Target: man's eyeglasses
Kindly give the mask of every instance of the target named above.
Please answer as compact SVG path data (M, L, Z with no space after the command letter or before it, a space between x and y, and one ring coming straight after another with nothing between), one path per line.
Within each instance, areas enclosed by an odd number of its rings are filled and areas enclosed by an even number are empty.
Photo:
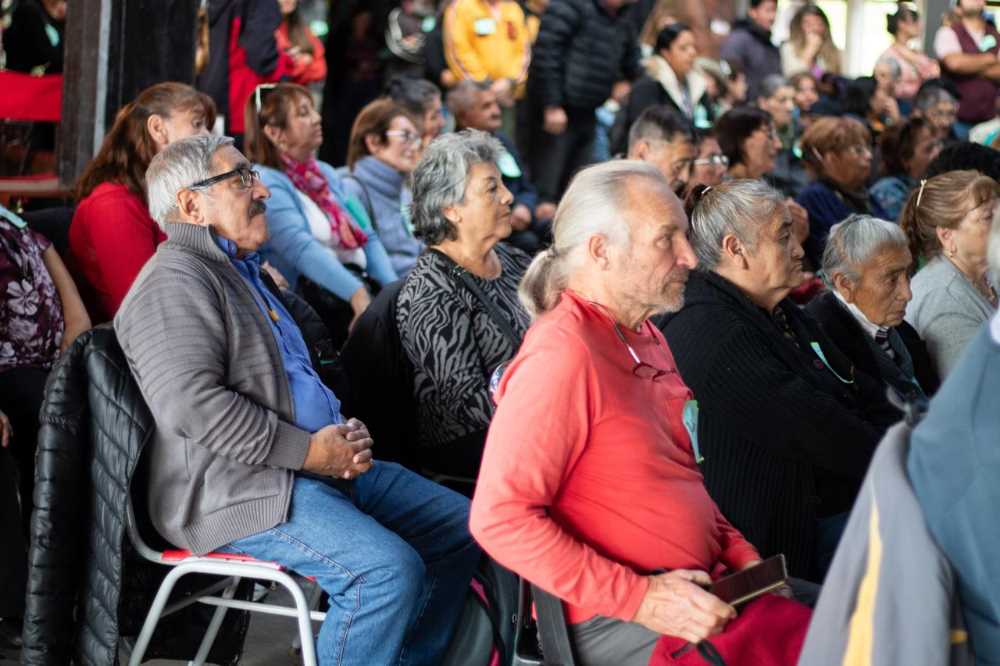
M666 375L670 374L675 371L660 369L647 363L640 358L635 350L628 342L617 321L613 321L613 325L616 335L625 347L634 362L632 370L633 375L640 378L655 381ZM648 327L650 324L647 320L644 324ZM654 337L658 346L660 341Z
M408 130L390 130L385 132L387 137L399 137L405 145L410 145L418 142L422 139L420 135Z
M729 164L729 160L728 157L722 154L712 154L704 158L698 159L693 162L693 166L706 166L728 168Z
M197 182L189 186L188 189L203 189L238 175L242 189L250 189L254 183L260 181L260 175L258 171L247 165L242 165L235 169Z

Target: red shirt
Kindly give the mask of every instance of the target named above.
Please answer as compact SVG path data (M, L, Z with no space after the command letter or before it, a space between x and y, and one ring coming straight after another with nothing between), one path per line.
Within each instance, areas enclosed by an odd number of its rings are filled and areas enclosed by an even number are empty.
M677 373L674 360L659 330L646 323L640 333L621 329L640 359L669 373L655 382L632 375L634 362L615 332L609 315L568 290L555 309L533 323L517 356L505 372L498 391L498 406L490 428L469 521L474 536L494 559L564 600L569 623L585 622L596 614L631 621L647 589L646 575L661 569L696 568L718 575L726 568L739 569L760 555L722 515L706 491L681 415L691 393Z
M113 317L142 267L154 253L156 246L167 238L149 213L144 200L124 185L116 183L102 183L80 202L74 214L69 233L70 247L76 267L92 293L95 323L108 321Z

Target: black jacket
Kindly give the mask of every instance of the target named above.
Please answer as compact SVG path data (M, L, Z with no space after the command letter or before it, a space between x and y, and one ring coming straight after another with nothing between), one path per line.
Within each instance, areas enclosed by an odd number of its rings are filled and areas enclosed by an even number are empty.
M799 344L795 346L764 311L756 306L731 283L717 274L698 271L691 275L686 289L684 309L660 321L682 376L699 402L698 439L705 459L703 470L708 490L724 514L765 557L784 552L793 576L812 578L817 519L849 510L874 450L887 425L895 419L876 381L855 370L810 317L787 299L780 303ZM818 343L826 362L812 349L812 342Z
M859 370L872 377L883 377L876 356L876 347L855 318L840 302L832 292L827 292L815 298L806 306L806 310L817 321L828 336ZM923 341L915 330L904 320L895 329L902 340L913 362L914 376L927 397L931 397L940 385L940 380ZM888 378L883 378L889 385L895 384Z
M747 103L754 104L760 92L761 83L768 75L782 75L780 49L771 42L771 34L749 19L740 19L735 22L729 35L721 47L720 57L742 68L746 76L748 87Z
M640 53L636 32L624 15L626 10L620 10L617 16L610 15L598 0L552 0L542 18L538 36L534 45L528 83L529 96L539 107L560 106L569 109L594 110L607 100L616 81L623 79L633 80L641 76Z
M679 106L659 81L648 75L644 75L634 83L628 97L617 114L611 133L611 146L612 154L625 154L628 149L628 134L633 124L646 109L658 105L664 105L671 109L681 121L691 126L691 119L687 118ZM705 113L706 120L714 122L713 106L706 95L697 100L693 100L694 107L701 106Z
M125 509L129 490L143 447L153 431L153 422L109 324L82 334L51 370L40 418L41 423L36 462L35 508L32 517L22 663L61 666L71 663L103 665L116 663L119 635L136 635L167 568L140 560L132 549L125 532ZM212 608L191 608L164 622L146 656L181 658L193 656ZM231 611L209 659L216 663L232 662L239 656L248 622L246 613ZM190 585L205 584L192 578Z

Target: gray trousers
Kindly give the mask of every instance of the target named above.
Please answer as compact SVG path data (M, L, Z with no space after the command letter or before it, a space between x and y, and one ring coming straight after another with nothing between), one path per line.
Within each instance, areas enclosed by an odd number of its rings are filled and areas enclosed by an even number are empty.
M577 662L581 666L647 666L648 662L660 635L639 624L600 616L597 616L585 622L569 626L570 636ZM821 586L800 579L790 578L789 585L792 589L794 599L810 607L815 606Z

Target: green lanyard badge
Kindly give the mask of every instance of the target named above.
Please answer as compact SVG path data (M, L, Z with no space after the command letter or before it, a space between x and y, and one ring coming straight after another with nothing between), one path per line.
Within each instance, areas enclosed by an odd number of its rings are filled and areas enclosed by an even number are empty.
M682 418L683 424L689 435L690 440L696 463L700 464L704 462L704 458L701 454L698 442L698 429L699 407L697 400L692 399L685 402L682 414Z

